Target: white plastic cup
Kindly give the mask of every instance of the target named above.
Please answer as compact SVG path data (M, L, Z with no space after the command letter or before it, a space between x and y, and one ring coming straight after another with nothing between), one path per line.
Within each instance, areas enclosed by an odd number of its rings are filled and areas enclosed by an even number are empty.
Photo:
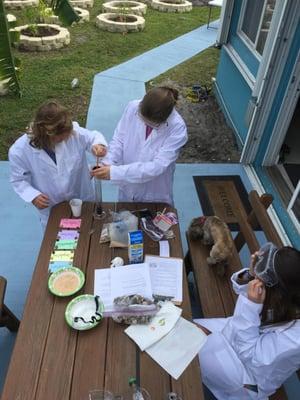
M82 200L80 199L73 199L69 201L70 206L72 211L73 216L76 217L77 217L81 216Z

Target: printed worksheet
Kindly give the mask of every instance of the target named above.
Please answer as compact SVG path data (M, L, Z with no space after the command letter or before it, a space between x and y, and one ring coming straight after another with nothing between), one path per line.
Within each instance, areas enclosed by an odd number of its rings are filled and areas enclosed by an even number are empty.
M150 255L145 255L145 262L149 264L150 270L150 274L152 290L153 295L164 296L170 297L175 304L180 304L182 301L183 271L183 260L179 258L165 257L154 256Z

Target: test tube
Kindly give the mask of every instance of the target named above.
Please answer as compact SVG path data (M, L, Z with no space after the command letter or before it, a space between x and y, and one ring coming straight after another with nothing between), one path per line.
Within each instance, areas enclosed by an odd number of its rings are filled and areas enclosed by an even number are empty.
M105 212L103 211L102 204L102 184L101 179L94 178L95 197L96 207L94 214L94 218L98 219L102 219L105 215Z

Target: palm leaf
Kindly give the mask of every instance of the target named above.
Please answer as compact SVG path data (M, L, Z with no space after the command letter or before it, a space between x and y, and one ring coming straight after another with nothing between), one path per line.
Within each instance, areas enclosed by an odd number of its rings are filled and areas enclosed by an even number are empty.
M0 0L0 80L4 80L8 79L8 82L10 89L20 95L21 95L21 91L17 73L16 65L14 57L12 54L11 42L10 37L9 30L4 7L4 1Z
M69 2L68 0L50 0L50 5L55 14L56 15L57 15L64 25L68 26L72 24L73 22L77 22L81 19L80 18Z

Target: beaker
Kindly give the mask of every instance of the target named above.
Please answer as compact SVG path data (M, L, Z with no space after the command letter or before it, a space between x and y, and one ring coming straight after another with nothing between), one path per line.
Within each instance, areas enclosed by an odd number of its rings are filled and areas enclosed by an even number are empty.
M114 395L110 392L106 390L92 390L90 391L89 392L89 400L114 400Z

